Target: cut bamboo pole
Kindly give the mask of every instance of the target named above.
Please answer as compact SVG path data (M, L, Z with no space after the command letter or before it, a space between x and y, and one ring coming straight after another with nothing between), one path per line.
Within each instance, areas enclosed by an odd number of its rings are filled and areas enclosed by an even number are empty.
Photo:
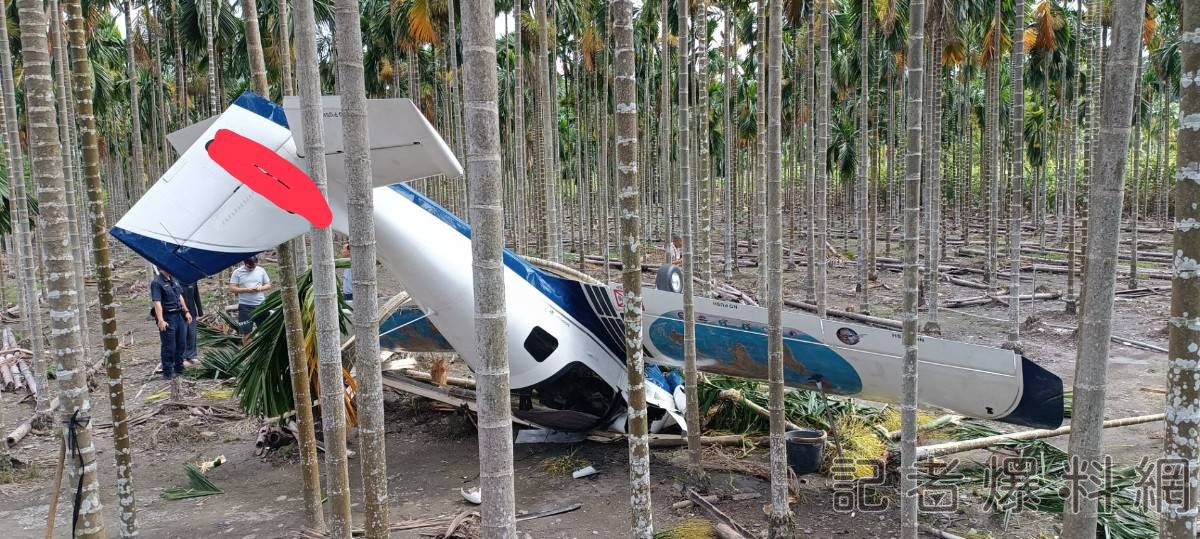
M1056 429L1048 430L1044 429L1032 430L991 436L962 441L950 442L926 446L917 448L917 459L922 460L979 449L983 449L996 445L1012 441L1036 440L1055 437L1071 433L1071 426L1067 425ZM1113 428L1141 424L1163 420L1166 414L1154 414L1109 420L1103 422L1103 428Z

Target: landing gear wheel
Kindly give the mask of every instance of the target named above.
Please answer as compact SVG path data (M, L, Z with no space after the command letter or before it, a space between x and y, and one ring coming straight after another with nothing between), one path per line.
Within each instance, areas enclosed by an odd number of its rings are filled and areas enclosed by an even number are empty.
M682 293L683 289L683 274L679 267L671 264L661 264L658 270L655 283L657 289L677 293Z

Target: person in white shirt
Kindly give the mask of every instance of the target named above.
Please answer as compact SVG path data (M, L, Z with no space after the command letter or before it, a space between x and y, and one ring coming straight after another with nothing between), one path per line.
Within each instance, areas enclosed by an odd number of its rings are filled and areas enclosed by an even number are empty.
M229 281L229 290L238 296L238 312L239 334L242 335L243 345L248 344L249 340L249 335L255 325L261 322L267 313L258 313L256 317L253 312L266 298L265 292L271 288L270 278L265 269L258 265L257 256L251 256L245 260L242 266L234 270Z

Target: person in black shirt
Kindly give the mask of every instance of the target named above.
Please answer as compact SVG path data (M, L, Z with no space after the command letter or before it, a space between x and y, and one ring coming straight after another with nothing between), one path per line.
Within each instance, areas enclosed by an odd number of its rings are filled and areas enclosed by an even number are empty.
M160 336L160 356L164 379L172 380L184 370L183 357L187 325L193 320L183 296L183 286L164 269L160 267L158 274L150 284L150 294L153 305L153 310Z
M192 319L186 326L185 337L185 344L182 355L185 367L190 367L198 363L197 354L197 331L198 319L204 315L197 283L183 284L183 293L184 303Z

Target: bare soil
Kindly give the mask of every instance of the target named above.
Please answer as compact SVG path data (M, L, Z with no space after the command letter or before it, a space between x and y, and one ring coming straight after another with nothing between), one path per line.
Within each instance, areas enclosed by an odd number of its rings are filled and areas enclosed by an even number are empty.
M132 428L139 526L143 537L234 537L246 539L290 536L302 526L300 468L288 448L261 458L255 455L254 441L260 420L201 418L179 409L167 409ZM620 537L626 535L629 522L627 460L624 442L515 446L517 510L537 512L580 503L580 510L520 523L518 529L536 538ZM478 484L477 443L468 418L389 391L387 396L389 477L393 520L455 514L470 509L458 489ZM127 404L131 418L155 409L163 401L147 399L167 387L153 372L157 365L157 335L147 316L145 264L124 251L117 267ZM35 432L13 449L13 456L25 464L15 482L0 486L0 517L5 537L43 537L58 442L49 432ZM898 497L885 489L890 508L880 513L842 513L833 511L833 494L826 477L810 476L793 504L798 534L825 537L890 537L898 534ZM1108 418L1161 412L1165 354L1114 344L1109 365ZM1054 533L1055 518L1025 511L1005 525L980 509L977 496L963 491L958 514L928 517L928 523L965 535L973 530L996 537L1032 537ZM1156 295L1116 299L1113 334L1164 347L1169 290ZM710 490L723 495L718 507L752 529L766 529L767 482L738 474L714 474ZM692 509L676 511L670 505L683 499L682 450L655 450L652 467L655 528L663 530L697 513ZM996 305L941 310L941 326L945 337L997 346L1005 342L1007 307ZM1023 333L1024 354L1072 383L1076 355L1073 333L1042 325ZM1162 424L1155 423L1106 431L1105 447L1118 463L1136 464L1143 455L1156 456L1161 452ZM228 462L208 474L225 494L180 501L162 499L163 489L186 484L182 464L211 458L226 455ZM110 530L117 529L111 430L97 429L96 441L103 500ZM857 304L853 290L855 262L846 258L830 261L829 305L845 310ZM900 303L900 273L881 270L871 291L873 315L893 318ZM8 391L0 394L0 431L7 432L31 414L32 402ZM1033 317L1057 325L1076 325L1060 300L1022 303L1022 319ZM554 475L545 470L546 459L571 455L594 466L600 473L583 479ZM236 408L236 398L213 400L203 392L224 385L217 381L188 381L187 398ZM64 488L58 507L56 536L68 535L73 488ZM789 298L802 299L805 268L800 264L784 275ZM109 407L103 392L94 392L92 414L97 425L109 421ZM941 283L941 300L980 295L982 291ZM210 311L228 301L212 279L204 285ZM957 247L949 246L943 264L982 266L981 259L956 257ZM740 288L753 292L757 269L743 267L735 280ZM1037 274L1037 285L1063 292L1065 276ZM355 500L360 499L358 458L350 459ZM94 299L91 306L92 342L99 343L98 314ZM384 270L381 291L398 292L399 284ZM729 494L759 492L761 498L733 502ZM436 529L396 532L393 537L420 537ZM765 463L766 448L757 448L745 458ZM1142 239L1170 241L1168 234L1142 234ZM1170 281L1143 279L1143 286L1168 286ZM982 460L988 455L978 451L964 457ZM1022 291L1032 290L1032 276L1028 276ZM588 271L602 277L605 272L593 265ZM1067 437L1052 442L1065 448ZM841 249L840 238L830 242Z

